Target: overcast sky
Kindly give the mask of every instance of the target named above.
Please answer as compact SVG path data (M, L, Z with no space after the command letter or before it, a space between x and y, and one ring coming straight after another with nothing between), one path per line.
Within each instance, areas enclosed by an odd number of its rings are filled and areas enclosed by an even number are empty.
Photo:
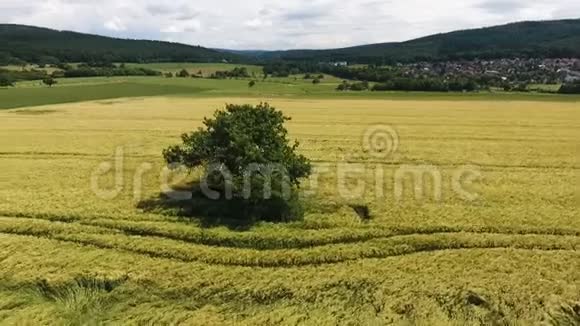
M580 0L353 0L349 1L327 0L159 0L0 0L0 22L32 25L119 37L166 40L217 48L252 49L331 48L363 44L406 40L431 34L461 29L495 25L515 21L572 18L580 18Z

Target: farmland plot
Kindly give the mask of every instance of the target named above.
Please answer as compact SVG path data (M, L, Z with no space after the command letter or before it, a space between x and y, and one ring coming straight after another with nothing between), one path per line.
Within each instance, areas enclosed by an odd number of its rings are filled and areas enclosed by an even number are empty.
M288 124L290 136L300 141L300 152L314 161L318 179L304 182L303 192L306 214L304 221L282 224L260 223L243 230L204 224L200 218L182 216L184 206L169 207L159 200L163 184L171 184L163 173L162 149L177 142L180 134L200 127L202 119L227 103L255 103L259 100L236 98L158 98L116 99L0 111L0 240L3 263L0 269L0 320L8 324L35 323L234 324L372 324L401 323L448 324L578 322L577 308L580 301L580 220L578 216L578 146L580 113L576 102L377 100L270 99L271 104L293 118ZM361 216L359 207L369 211Z

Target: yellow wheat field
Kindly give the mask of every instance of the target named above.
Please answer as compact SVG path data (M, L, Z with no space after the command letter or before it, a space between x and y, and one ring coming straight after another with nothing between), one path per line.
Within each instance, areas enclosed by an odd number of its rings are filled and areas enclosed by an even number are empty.
M268 101L293 119L287 124L291 137L299 140L301 152L329 172L321 174L316 188L306 179L303 190L308 207L304 221L287 224L259 224L244 232L221 227L205 227L196 218L186 219L154 205L163 183L162 149L179 141L179 135L201 126L201 120L226 103L258 103L257 99L227 98L199 99L177 98L150 98L113 100L0 111L0 257L0 320L7 324L35 323L222 324L366 324L525 324L579 322L575 308L580 300L580 221L578 213L580 106L576 103L505 101L272 100ZM365 149L365 132L375 127L388 127L397 138L397 148L383 157ZM427 171L422 198L417 198L412 178L397 185L397 175L403 169ZM477 178L461 186L476 197L466 200L457 187L455 175L464 170ZM363 222L350 206L367 205L373 218ZM361 167L341 185L340 167ZM359 196L344 196L345 189L351 191L361 182L364 186Z

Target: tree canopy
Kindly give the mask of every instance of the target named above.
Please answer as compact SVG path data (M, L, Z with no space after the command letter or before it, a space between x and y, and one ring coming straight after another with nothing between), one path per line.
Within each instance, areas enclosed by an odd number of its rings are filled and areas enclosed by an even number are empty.
M233 218L252 218L270 220L287 220L299 218L302 213L296 208L297 200L296 191L300 184L300 179L308 176L312 170L309 160L302 155L296 153L299 144L290 142L284 123L291 119L265 102L256 106L227 104L224 110L216 110L213 117L204 119L204 127L191 133L182 135L182 144L167 148L163 153L166 163L183 165L191 169L200 168L204 171L200 185L206 197L215 201L215 206L229 207L233 209L219 210L219 214L226 214Z

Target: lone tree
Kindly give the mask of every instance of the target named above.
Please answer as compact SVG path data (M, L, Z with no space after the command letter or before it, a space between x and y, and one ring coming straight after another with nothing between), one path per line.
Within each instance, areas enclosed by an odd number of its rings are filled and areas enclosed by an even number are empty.
M56 80L52 77L48 76L50 77L47 77L42 80L43 84L47 85L47 86L51 87L56 84L57 84L57 80Z
M204 172L200 184L201 191L206 199L203 213L210 217L225 217L232 219L250 221L258 220L279 221L288 221L303 217L297 197L297 190L300 184L300 179L309 176L311 172L311 164L307 158L296 153L298 142L290 143L283 123L291 119L265 102L256 106L227 104L224 110L215 111L213 118L204 119L204 127L191 133L182 135L183 144L165 149L163 155L168 164L181 164L190 169L201 168ZM199 199L194 190L194 201Z
M256 82L253 80L248 83L248 87L251 88L255 86Z

